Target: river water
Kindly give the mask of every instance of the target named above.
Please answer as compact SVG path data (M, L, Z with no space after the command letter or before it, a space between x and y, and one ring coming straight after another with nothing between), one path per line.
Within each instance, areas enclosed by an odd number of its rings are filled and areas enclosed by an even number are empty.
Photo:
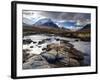
M36 35L24 36L23 40L24 39L30 39L36 43L24 44L23 45L23 49L29 49L30 50L30 54L34 54L32 53L37 54L39 54L44 51L42 49L47 47L48 44L55 43L60 45L60 41L59 40L57 41L56 39L65 40L70 41L68 42L74 45L74 49L75 47L78 51L79 50L84 53L84 59L85 57L84 61L85 65L90 65L91 61L91 43L90 42L82 41L78 40L80 39L72 38L62 37L53 35L49 35L39 34L34 34ZM44 42L44 43L39 45L38 43L43 40L45 40L46 39L50 39L48 41Z

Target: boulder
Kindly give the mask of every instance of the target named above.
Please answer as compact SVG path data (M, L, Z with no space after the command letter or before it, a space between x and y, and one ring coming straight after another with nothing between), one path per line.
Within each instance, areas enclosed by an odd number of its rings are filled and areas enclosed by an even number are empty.
M49 41L52 40L50 39L52 38L48 38L44 40Z
M36 44L38 42L34 41L33 40L33 44Z
M68 66L69 64L69 56L68 52L64 52L66 53L62 53L58 54L57 61L63 64L64 66Z
M43 41L39 41L38 44L39 45L40 45L46 42L44 41L46 40L41 40Z
M37 69L46 68L50 68L50 66L46 60L40 55L34 55L34 56L28 59L26 63L23 64L23 69Z
M55 63L56 59L56 56L54 52L54 54L52 53L44 53L46 52L39 54L47 60L47 62L51 63Z
M23 44L31 44L29 43L34 42L30 39L24 39L23 42Z
M33 46L30 46L30 48L33 48Z
M69 66L72 67L80 66L80 62L79 64L78 60L71 58L69 60Z
M74 48L73 47L70 51L70 57L74 58L78 60L83 60L84 58L84 53L83 53L80 51Z
M56 41L60 41L60 39L58 38L56 38Z
M30 55L28 52L29 50L28 49L24 49L23 52L23 63L26 62L27 58L28 59Z
M66 47L70 48L70 49L74 47L74 45L70 43L68 43L67 42Z
M74 40L77 42L80 40L78 39Z
M69 41L67 40L60 40L62 44L63 43L67 44Z

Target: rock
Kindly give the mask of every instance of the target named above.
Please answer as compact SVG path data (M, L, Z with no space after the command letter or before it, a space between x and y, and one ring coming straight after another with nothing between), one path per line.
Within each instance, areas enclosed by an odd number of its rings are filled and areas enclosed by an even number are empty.
M56 50L53 49L45 53L41 53L41 56L44 57L49 63L56 64L57 63L57 64L60 63L60 64L64 64L64 66L68 66L69 63L69 55L68 55L68 52L61 52L61 51L59 51L58 52ZM59 62L57 63L57 62Z
M37 46L40 48L41 48L41 46Z
M38 42L33 41L33 44L36 44Z
M41 53L40 55L46 59L49 63L55 63L56 59L56 56L54 54L50 53Z
M49 51L53 49L61 51L59 50L63 51L67 51L66 52L70 50L70 49L74 47L72 44L68 43L64 44L66 43L62 43L59 45L60 44L56 44L52 43L52 44L47 45L47 51Z
M30 48L33 48L33 46L30 46Z
M52 50L51 44L47 45L47 51L48 51Z
M64 66L68 66L69 64L69 56L67 51L66 53L62 53L58 54L58 58L57 56L58 62L59 62L63 64Z
M57 51L54 49L51 50L46 53L54 55L55 57L57 55Z
M78 39L74 40L77 42L80 40Z
M80 62L79 64L78 60L71 58L69 60L69 66L71 67L80 66Z
M47 46L48 49L53 49L55 46L55 44L53 43L48 45Z
M42 48L43 51L46 51L48 49L46 48Z
M60 40L62 44L63 43L67 44L69 41L67 40Z
M23 53L23 63L26 62L27 58L28 60L29 54L29 53Z
M50 66L46 60L40 55L34 55L33 57L29 58L27 62L23 64L23 69L37 69L46 68L50 68Z
M30 50L26 49L24 50L23 51L23 63L28 59L29 55L30 54L26 52Z
M56 38L56 41L60 41L60 39L58 38Z
M70 48L70 49L74 47L75 46L70 43L68 43L67 42L66 47Z
M34 42L30 39L24 39L23 42L23 44L31 44L29 43Z
M52 38L48 38L44 40L49 41L52 40L50 39Z
M41 40L43 41L39 41L38 44L39 45L40 45L46 42L44 41L46 40Z
M28 59L34 55L35 54L30 54L29 51L31 50L26 49L24 50L23 51L23 63L27 62Z
M27 63L23 63L22 65L23 69L32 69L32 67L28 61Z
M80 51L74 48L73 48L70 50L71 54L70 52L70 57L74 58L78 60L83 60L84 58L84 54Z

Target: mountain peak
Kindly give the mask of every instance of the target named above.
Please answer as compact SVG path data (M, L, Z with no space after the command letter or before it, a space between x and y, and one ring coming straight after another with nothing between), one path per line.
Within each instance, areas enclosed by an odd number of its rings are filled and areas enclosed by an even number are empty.
M54 28L58 28L58 26L49 18L43 18L39 20L33 25L38 26L45 26Z

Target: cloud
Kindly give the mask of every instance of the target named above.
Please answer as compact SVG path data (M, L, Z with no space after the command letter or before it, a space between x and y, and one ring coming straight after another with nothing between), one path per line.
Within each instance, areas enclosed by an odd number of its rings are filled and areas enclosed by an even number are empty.
M50 18L54 20L68 20L79 21L85 23L86 21L90 22L91 18L91 14L87 13L81 13L67 12L58 12L44 11L35 11L29 10L31 11L27 10L23 10L23 15L31 16L32 17L33 16L34 18L34 15L38 15L36 16L40 15L45 17Z

